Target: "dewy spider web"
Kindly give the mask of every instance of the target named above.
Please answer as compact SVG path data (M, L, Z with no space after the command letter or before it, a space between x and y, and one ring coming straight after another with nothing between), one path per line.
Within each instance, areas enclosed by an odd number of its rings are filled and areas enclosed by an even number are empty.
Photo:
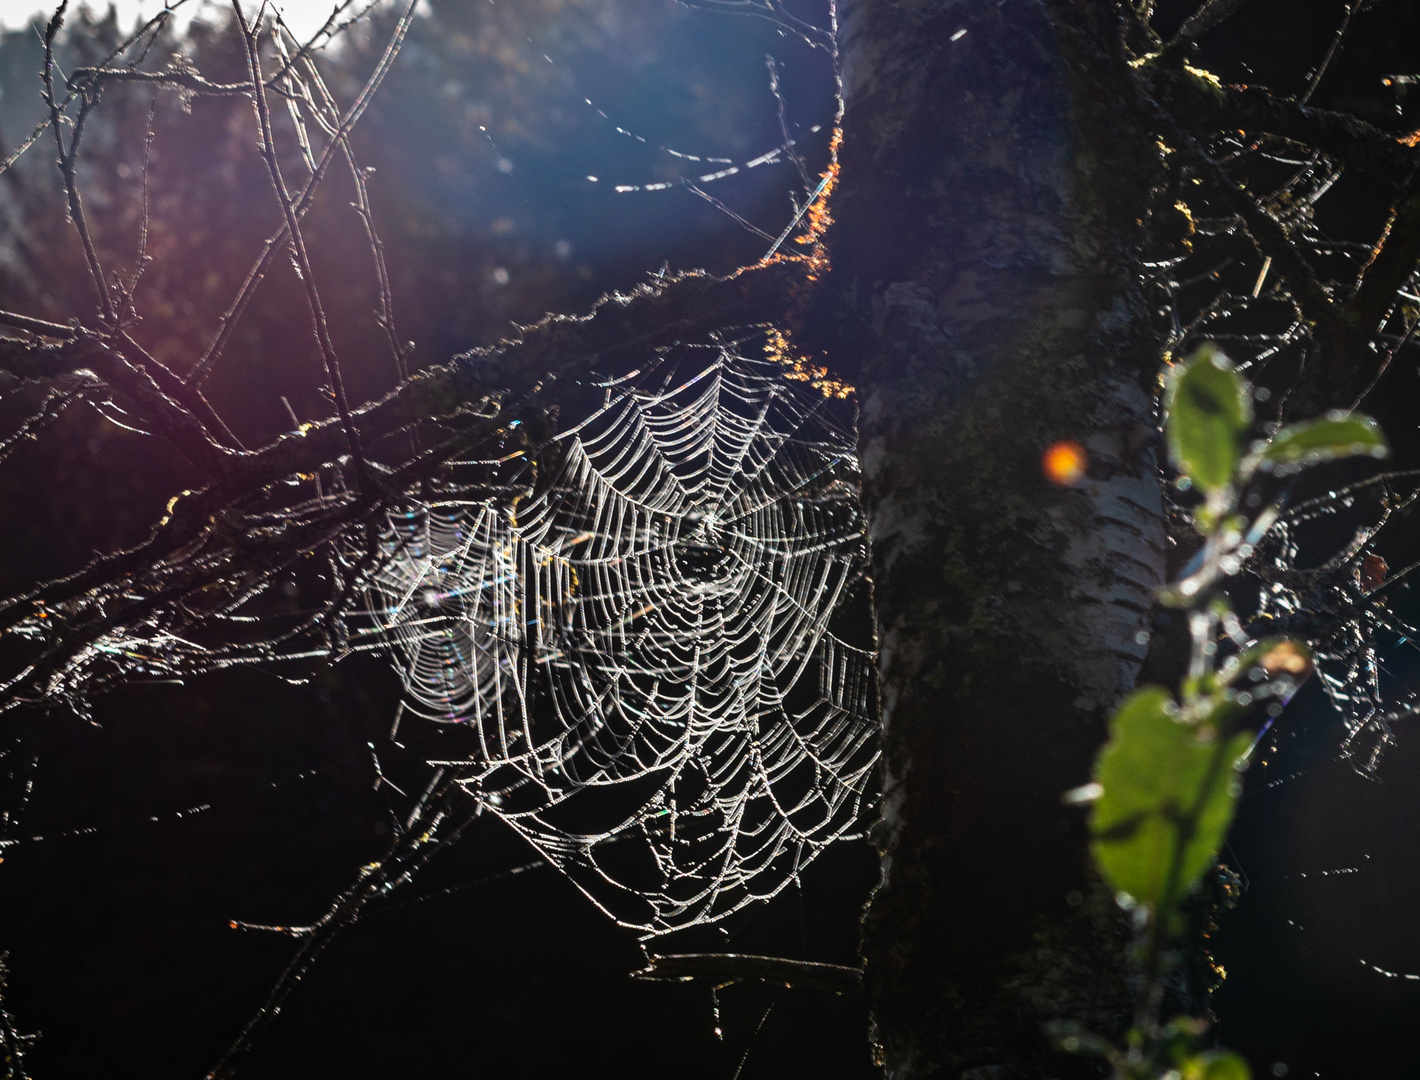
M1409 569L1367 583L1363 567L1383 550L1405 550L1405 540L1381 533L1392 516L1415 499L1414 475L1389 473L1283 508L1257 537L1254 554L1240 564L1239 612L1251 637L1285 633L1307 641L1315 656L1318 681L1345 725L1341 751L1361 773L1374 773L1393 736L1394 722L1415 712L1416 698L1405 679L1386 673L1385 654L1414 646L1417 637L1389 604L1400 600L1391 585ZM1172 160L1172 189L1156 210L1157 261L1148 263L1164 345L1172 356L1185 356L1205 341L1221 346L1253 385L1260 420L1281 422L1293 386L1319 353L1313 329L1287 283L1251 236L1235 205L1209 187L1217 180L1196 158L1182 152ZM1341 168L1322 153L1277 137L1225 132L1206 142L1215 166L1254 197L1260 212L1272 218L1313 269L1320 287L1339 297L1350 294L1373 251L1374 238L1348 235L1352 224L1328 213L1327 196L1341 177ZM1413 348L1420 321L1420 275L1412 275L1394 307L1383 316L1372 344L1374 370L1383 372L1404 349ZM1352 407L1374 408L1366 390Z
M625 925L659 933L717 919L780 890L822 849L859 821L875 757L872 653L831 631L835 616L862 586L866 553L853 440L843 405L786 378L782 363L744 355L743 342L683 348L646 371L606 386L604 405L559 439L562 459L542 491L507 506L459 497L457 491L388 517L367 604L398 656L410 710L430 719L469 726L477 749L456 767L466 790L517 830L607 912Z
M1361 772L1374 775L1385 750L1395 743L1393 723L1415 712L1416 692L1386 671L1385 656L1420 639L1420 635L1391 607L1384 562L1373 563L1375 540L1392 517L1409 508L1420 495L1413 474L1386 474L1303 502L1282 512L1261 545L1255 571L1262 581L1257 607L1259 631L1264 634L1287 633L1309 640L1313 648L1318 682L1345 724L1341 752ZM1352 539L1314 568L1300 569L1301 536L1311 529L1360 520ZM1389 578L1391 586L1415 569L1414 564Z

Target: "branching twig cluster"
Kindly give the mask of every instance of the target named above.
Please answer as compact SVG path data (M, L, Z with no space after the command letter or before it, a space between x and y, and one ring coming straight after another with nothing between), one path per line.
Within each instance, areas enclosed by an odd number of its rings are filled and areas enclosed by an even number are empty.
M233 9L249 75L245 83L214 83L185 61L154 72L114 61L154 31L146 25L101 63L60 80L54 55L65 7L47 25L44 91L66 204L98 298L98 324L59 323L1 311L0 370L12 388L43 387L41 404L12 437L26 440L72 403L120 401L126 423L172 444L195 470L200 482L174 496L144 542L99 556L77 573L37 584L0 603L0 629L19 645L19 657L0 682L3 708L26 702L82 704L87 693L139 671L171 673L206 669L288 653L337 655L349 646L344 620L376 558L372 539L356 557L347 555L366 523L477 447L498 447L486 457L533 456L550 431L541 419L566 381L595 367L615 366L719 327L761 322L784 310L804 273L787 259L722 280L695 274L663 277L631 294L607 298L586 318L547 318L512 340L411 376L395 321L392 287L362 168L349 137L397 57L415 12L411 1L396 21L381 56L350 105L342 108L314 59L314 44L337 31L344 4L310 42L298 43L279 19L249 22L237 4ZM132 281L116 291L95 243L79 185L82 136L102 94L136 87L250 101L256 120L257 145L281 216L218 323L208 347L182 370L156 360L128 332L137 317ZM201 391L279 255L289 252L305 292L313 340L321 355L333 416L306 424L259 449L246 449ZM377 323L392 359L394 390L364 404L350 401L302 221L336 162L346 165L377 283ZM260 602L274 581L297 573L313 553L327 567L322 600L300 617L283 618ZM298 153L291 163L272 105L285 103ZM293 168L305 172L299 184L288 180Z
M26 645L2 683L7 702L67 699L89 684L122 678L130 663L182 668L251 659L272 643L249 631L238 644L219 626L312 552L323 551L477 446L491 459L513 453L535 458L544 412L578 373L722 326L770 321L790 307L805 275L798 263L780 259L721 282L693 275L661 279L630 297L611 298L585 319L547 319L513 341L413 375L395 320L393 292L363 168L349 136L392 66L414 15L412 2L394 24L385 48L352 101L342 107L315 60L315 47L358 11L347 3L311 41L297 42L277 16L254 23L235 15L249 77L242 83L209 79L188 61L159 65L119 61L125 50L151 43L151 23L104 60L61 79L53 56L65 9L47 27L44 93L65 202L97 300L97 322L64 325L19 313L0 313L0 369L15 385L53 388L22 431L31 435L59 408L89 399L122 409L126 423L171 443L193 467L198 481L174 498L145 541L101 556L80 572L35 585L0 603L0 625ZM1182 216L1196 236L1163 253L1154 270L1174 325L1169 348L1180 353L1205 337L1221 340L1247 369L1286 362L1293 411L1349 405L1373 382L1406 328L1398 304L1420 259L1420 195L1415 187L1416 147L1364 122L1253 88L1226 87L1184 62L1191 42L1237 5L1211 3L1172 41L1131 59L1141 107L1152 111L1171 178L1156 216ZM182 363L161 362L134 340L134 288L110 273L94 240L81 190L80 155L102 97L139 88L250 102L259 151L279 217L201 353ZM245 447L202 392L277 259L289 254L300 278L332 414L253 450ZM303 221L336 163L349 175L376 285L376 325L391 359L391 393L364 403L350 399ZM1312 207L1343 167L1377 174L1394 191L1390 223L1362 257L1335 250L1311 224ZM341 640L339 606L359 588L344 570L328 577L314 650ZM1243 310L1282 322L1247 355L1226 333ZM791 15L772 3L721 5L784 21ZM1136 5L1120 18L1147 19Z

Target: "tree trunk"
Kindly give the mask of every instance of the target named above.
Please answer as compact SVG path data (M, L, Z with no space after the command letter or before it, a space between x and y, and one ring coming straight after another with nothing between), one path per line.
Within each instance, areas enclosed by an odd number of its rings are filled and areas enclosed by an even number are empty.
M1082 0L844 0L842 33L846 99L842 175L830 240L835 358L851 363L860 391L864 497L871 530L882 684L884 800L876 835L883 879L865 914L863 945L877 1051L890 1077L1012 1078L1098 1074L1098 1063L1060 1056L1041 1033L1042 1022L1064 1018L1116 1037L1132 1012L1123 962L1128 927L1089 869L1084 815L1061 804L1062 791L1086 781L1110 708L1131 688L1147 649L1147 614L1164 572L1164 542L1153 389L1158 355L1144 306L1137 253L1159 149L1140 124L1122 112L1124 68L1101 4ZM1041 472L1042 451L1065 438L1089 450L1089 474L1074 487L1053 486Z

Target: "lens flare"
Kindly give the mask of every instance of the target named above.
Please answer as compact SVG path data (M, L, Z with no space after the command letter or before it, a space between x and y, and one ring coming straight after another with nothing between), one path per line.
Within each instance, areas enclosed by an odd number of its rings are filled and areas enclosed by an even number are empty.
M1085 476L1088 464L1088 459L1085 449L1078 443L1067 439L1052 444L1044 453L1042 459L1042 467L1045 475L1052 483L1062 486L1072 486L1080 482Z

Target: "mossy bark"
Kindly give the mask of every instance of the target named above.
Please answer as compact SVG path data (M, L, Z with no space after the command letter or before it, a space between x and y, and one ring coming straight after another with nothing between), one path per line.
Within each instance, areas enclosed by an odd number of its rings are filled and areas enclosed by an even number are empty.
M883 860L882 881L865 915L863 947L878 1050L889 1076L998 1078L1097 1075L1096 1063L1059 1056L1041 1032L1043 1021L1066 1018L1115 1036L1130 1018L1125 925L1091 874L1083 814L1060 804L1062 791L1086 781L1111 707L1132 687L1147 648L1147 613L1164 573L1164 539L1153 388L1157 362L1140 284L1138 246L1159 156L1153 138L1120 106L1130 99L1107 4L1089 0L847 0L842 4L847 114L831 252L831 351L860 387L864 498L871 529L882 685L884 803L875 835ZM1055 486L1042 474L1042 451L1066 438L1088 449L1089 472L1076 486Z

